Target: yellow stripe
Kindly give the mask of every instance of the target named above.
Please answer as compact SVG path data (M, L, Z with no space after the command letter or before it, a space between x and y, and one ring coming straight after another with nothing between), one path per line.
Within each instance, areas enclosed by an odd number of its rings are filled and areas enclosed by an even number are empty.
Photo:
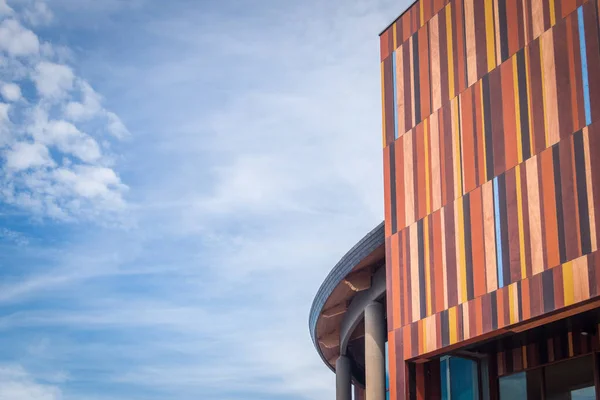
M432 315L431 292L431 287L430 264L430 251L429 249L430 245L429 240L429 236L428 217L423 218L424 249L425 255L424 259L425 277L426 304L426 308L427 316Z
M570 305L574 303L573 280L573 273L572 262L570 261L562 265L563 271L563 279L564 301L564 305L566 306Z
M420 26L422 27L424 24L424 2L422 1L420 1Z
M518 306L519 305L515 304L514 298L515 300L516 283L514 283L508 286L509 308L509 312L510 324L513 324L517 322L516 312Z
M527 84L527 98L528 104L527 111L528 115L529 131L530 155L535 153L534 152L533 127L532 119L530 110L532 109L531 99L530 81L529 70L530 66L529 61L528 51L524 49L525 61L526 80Z
M450 344L453 344L457 342L457 329L456 331L457 325L456 319L457 317L457 311L456 307L453 307L448 310L449 322L449 338Z
M381 62L381 83L382 105L382 138L383 148L387 147L386 146L386 124L385 103L385 90L384 69L384 62Z
M523 161L522 140L521 120L520 115L519 87L518 80L517 57L515 54L512 58L513 70L514 105L515 109L516 127L516 137L518 157L518 163L521 163Z
M430 153L429 142L430 129L429 124L429 119L425 119L423 124L424 128L424 144L425 152L424 150L425 160L425 173L426 205L427 215L431 212L430 175L429 156Z
M496 67L495 45L494 40L495 39L494 34L493 7L492 0L485 0L485 12L486 34L487 51L488 71L489 72Z
M549 0L549 6L550 16L551 26L554 26L556 22L555 13L555 4L554 0Z
M459 260L460 275L459 276L459 293L461 298L461 302L467 301L466 276L465 247L464 238L464 230L463 201L462 197L456 201L458 213L457 222L458 229L457 236L458 240Z
M548 142L548 133L546 127L547 110L546 103L546 97L544 92L543 83L545 82L544 77L544 65L543 52L542 37L540 37L540 59L541 71L542 93L542 101L543 105L544 125L545 140L544 147L546 147Z
M485 118L485 114L482 89L483 85L479 82L480 105L481 112L481 116L482 138L483 145L482 149L483 159L484 179L487 179L487 162L486 145L486 141L485 122L484 124Z
M394 50L396 50L398 46L397 39L397 24L395 21L392 26L393 36L393 46Z
M446 5L446 31L448 54L448 79L450 98L451 100L454 96L454 76L453 53L452 30L451 7L450 9L451 4Z
M517 197L518 217L519 236L520 252L521 274L521 279L525 279L527 274L526 270L524 229L523 218L522 192L521 187L520 165L517 165L515 169L516 179L516 193Z

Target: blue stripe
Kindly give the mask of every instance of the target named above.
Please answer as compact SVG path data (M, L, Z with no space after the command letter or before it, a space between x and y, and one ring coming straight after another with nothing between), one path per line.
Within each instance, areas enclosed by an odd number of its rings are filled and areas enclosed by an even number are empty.
M586 125L591 125L591 116L590 99L589 88L588 71L586 49L586 44L584 24L583 13L583 9L581 5L578 9L578 13L580 48L581 60L583 85Z
M393 87L393 98L394 130L394 136L397 140L399 136L398 133L398 124L397 101L397 97L396 74L396 53L394 50L392 53L392 65Z
M499 288L504 287L503 277L502 270L503 266L502 251L502 244L500 215L499 202L498 177L493 179L494 204L495 220L496 242L497 267L498 285Z

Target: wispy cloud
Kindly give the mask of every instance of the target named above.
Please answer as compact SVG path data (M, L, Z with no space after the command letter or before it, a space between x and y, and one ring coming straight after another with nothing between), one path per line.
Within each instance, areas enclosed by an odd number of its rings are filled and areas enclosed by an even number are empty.
M39 400L59 400L62 398L60 389L56 386L38 383L31 375L20 366L16 365L4 365L0 364L0 399L16 399Z
M102 108L100 97L86 80L78 76L72 66L65 64L51 42L39 38L32 27L49 23L53 16L46 3L38 1L18 2L18 13L4 3L2 8L4 17L0 22L0 63L2 67L2 117L1 121L3 133L0 148L5 164L0 179L0 199L6 203L34 213L38 216L65 220L92 215L105 211L114 212L123 209L125 202L123 196L126 187L113 169L110 160L111 149L106 134L121 138L127 130L116 115Z

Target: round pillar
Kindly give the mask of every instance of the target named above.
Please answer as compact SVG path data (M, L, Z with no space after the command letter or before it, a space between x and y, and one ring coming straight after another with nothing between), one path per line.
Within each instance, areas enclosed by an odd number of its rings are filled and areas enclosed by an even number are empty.
M385 400L385 344L386 332L384 312L384 308L382 304L374 301L365 307L365 346L366 400Z
M351 368L350 359L346 356L340 356L336 361L336 400L352 400L351 389Z

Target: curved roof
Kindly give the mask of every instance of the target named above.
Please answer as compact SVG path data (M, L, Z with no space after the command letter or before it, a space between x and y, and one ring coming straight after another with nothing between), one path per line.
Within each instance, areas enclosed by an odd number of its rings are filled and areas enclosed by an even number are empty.
M318 342L317 331L317 323L327 301L336 287L342 283L345 277L356 267L376 250L385 244L385 233L384 222L382 222L368 233L344 255L329 273L321 285L316 294L311 307L309 318L309 330L314 345L326 365L331 366L324 356Z

